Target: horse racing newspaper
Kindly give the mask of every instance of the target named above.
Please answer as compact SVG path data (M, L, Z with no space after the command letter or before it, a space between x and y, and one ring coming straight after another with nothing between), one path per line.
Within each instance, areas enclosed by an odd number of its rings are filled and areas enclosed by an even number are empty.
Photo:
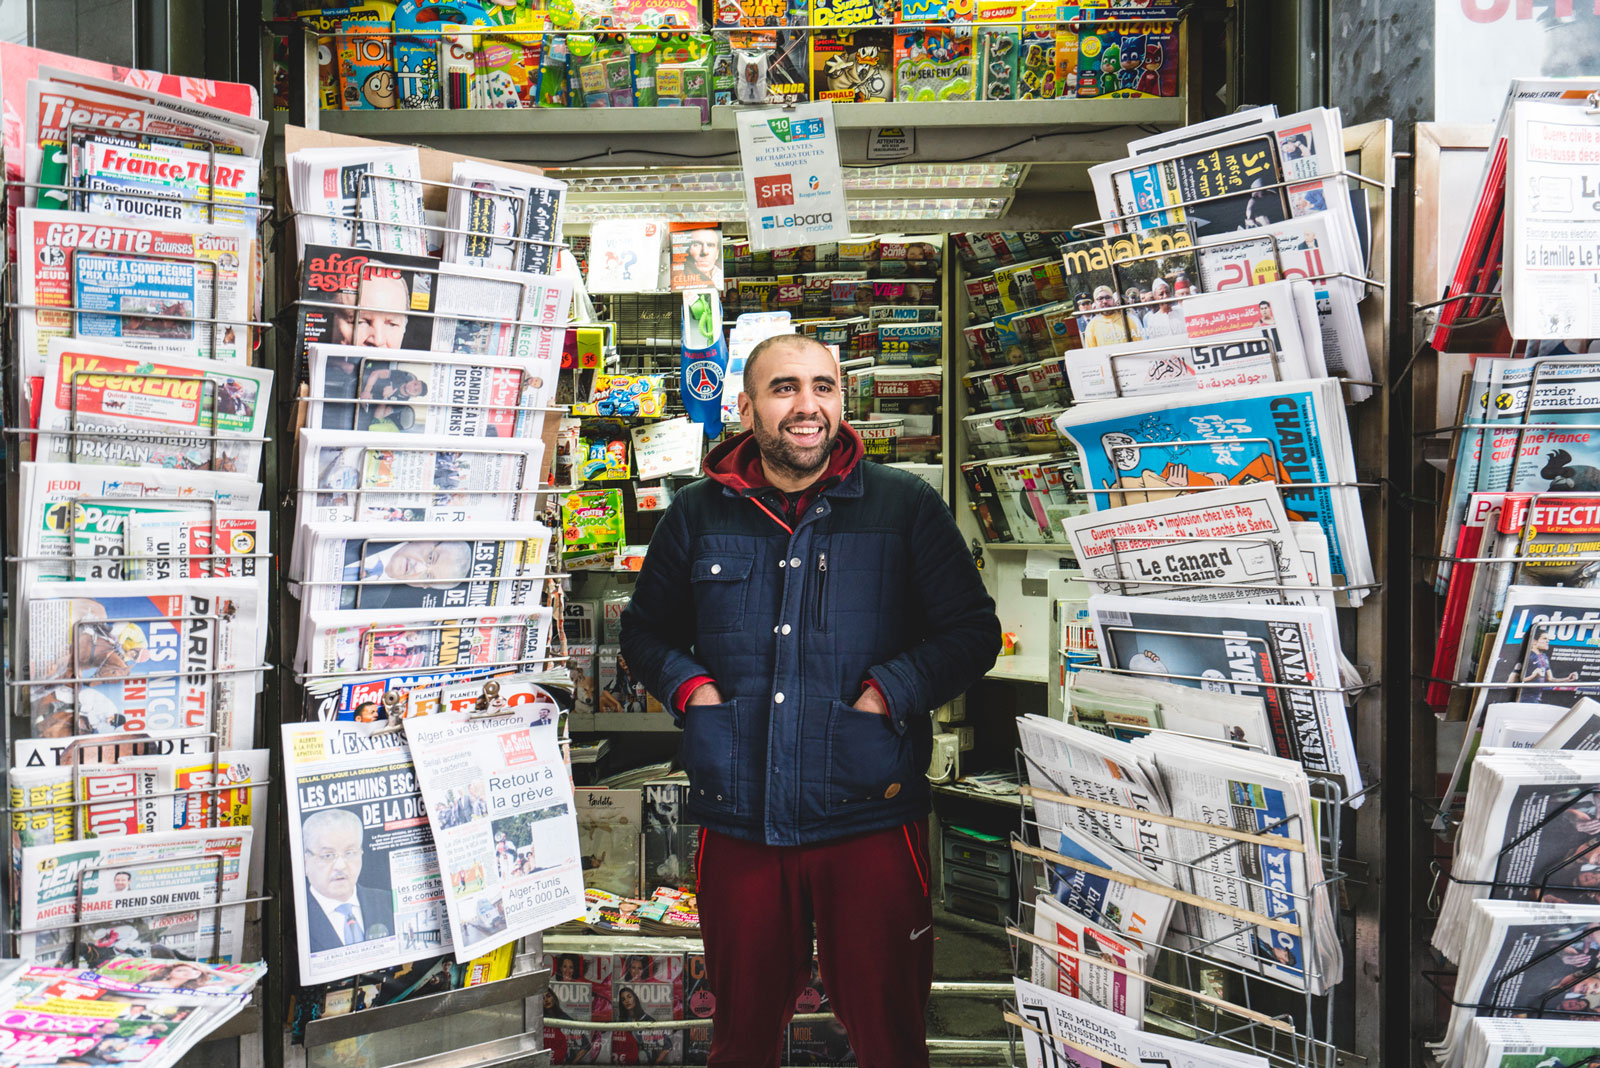
M111 837L22 848L19 955L44 964L69 963L87 947L129 955L236 961L242 950L245 914L246 874L252 838L251 827L193 830ZM233 907L216 909L219 902Z

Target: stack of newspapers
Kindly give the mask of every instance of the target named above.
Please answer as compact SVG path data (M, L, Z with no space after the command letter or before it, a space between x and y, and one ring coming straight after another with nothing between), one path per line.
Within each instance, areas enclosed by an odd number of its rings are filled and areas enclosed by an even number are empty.
M1488 1019L1479 1017L1473 1020L1467 1033L1462 1068L1576 1068L1592 1064L1600 1047L1600 1021L1571 1018L1563 1020Z
M306 721L283 724L296 951L304 998L313 1002L341 983L432 971L441 958L501 978L506 948L524 936L584 915L583 884L573 794L557 724L571 702L549 646L556 594L545 443L573 305L573 270L562 271L561 218L565 187L528 168L503 167L362 141L349 147L293 149L287 158L301 259L296 347L304 401L293 452L297 513L286 570L298 625L293 664Z
M1221 741L1155 731L1128 741L1039 716L1026 716L1018 722L1048 884L1037 891L1034 932L1034 981L1140 1019L1147 979L1164 945L1225 963L1241 974L1264 977L1287 987L1324 994L1340 977L1342 965L1307 778L1299 764ZM1227 725L1236 710L1222 704L1205 711ZM1193 707L1208 704L1203 697L1178 699ZM1108 958L1126 971L1114 973L1101 966Z
M382 719L382 694L420 679L480 675L488 668L532 667L545 660L552 612L544 602L552 529L540 520L545 462L544 434L571 315L573 284L555 274L564 186L532 172L456 160L447 181L425 180L418 149L365 145L358 149L303 148L288 157L303 254L298 321L309 404L295 453L299 510L287 575L301 611L295 659L314 715L322 719ZM448 226L427 225L425 203L438 194ZM427 256L425 236L442 230L443 261Z
M1594 732L1600 705L1584 699L1529 748L1480 748L1473 763L1465 813L1433 943L1444 957L1458 966L1454 1008L1446 1035L1434 1050L1446 1068L1475 1063L1470 1027L1475 1016L1513 1010L1517 1016L1563 1020L1600 1011L1600 850L1600 754L1582 743Z
M0 1029L0 1062L10 1065L99 1065L137 1063L146 1068L169 1068L214 1030L243 1009L267 965L211 965L181 960L158 960L144 957L114 956L91 969L43 967L14 960L0 976L0 1007L5 1023Z
M245 955L248 901L259 900L269 754L255 747L267 634L271 531L262 500L262 462L273 399L273 373L256 365L260 295L260 159L265 130L250 88L72 62L72 70L49 67L47 53L28 53L35 64L20 128L22 193L14 227L17 351L7 361L21 456L14 523L17 568L8 621L18 641L7 718L28 736L8 738L14 954L44 968L99 968L114 957L239 963ZM49 1034L54 1015L79 1016L66 999L91 996L102 978L58 994L33 969L4 989ZM166 1050L166 1038L118 1023L120 1037ZM196 1014L182 1034L192 1043L217 1021ZM181 88L182 98L146 86Z

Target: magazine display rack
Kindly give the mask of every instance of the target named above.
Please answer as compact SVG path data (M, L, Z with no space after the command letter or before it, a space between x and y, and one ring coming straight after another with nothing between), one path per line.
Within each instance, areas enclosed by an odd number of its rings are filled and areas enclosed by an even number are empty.
M74 317L69 336L78 337L78 316L205 326L215 352L221 330L243 326L260 335L274 325L267 321L219 317L218 263L181 255L76 248L67 253L70 291L76 294L82 256L180 264L211 275L211 306L202 314L100 308L21 302L15 263L4 274L5 301L0 312L0 341L8 355L1 384L5 397L4 494L16 527L0 530L5 547L3 581L10 603L5 618L7 661L0 745L8 770L24 766L18 755L22 742L48 740L72 771L63 785L38 787L13 781L0 809L11 827L56 825L56 841L85 841L92 809L120 808L131 817L145 801L162 800L189 806L196 829L226 831L223 795L232 795L255 812L256 849L266 851L262 886L229 853L208 851L77 867L68 920L33 926L23 922L18 903L20 873L9 863L0 875L0 890L8 900L3 955L18 956L23 938L49 939L53 932L66 932L69 939L61 960L72 966L91 966L117 943L116 924L194 920L198 960L223 960L224 915L242 919L240 961L267 958L279 918L265 821L271 776L230 777L222 772L222 752L231 746L216 720L227 683L260 679L260 700L233 706L234 714L251 714L259 738L276 684L271 662L223 666L217 641L211 642L204 668L180 673L185 680L204 679L203 719L188 725L185 740L210 748L193 759L201 784L156 791L142 788L132 774L117 792L86 797L84 764L157 753L162 747L142 730L86 731L84 689L106 684L105 659L124 655L112 630L145 624L203 624L215 632L232 617L216 612L72 620L64 674L30 677L27 632L19 623L18 603L31 594L20 579L24 565L64 564L74 580L88 563L116 575L129 565L162 562L205 575L271 573L270 551L238 553L184 549L153 554L115 550L78 555L79 520L85 508L135 504L169 505L210 517L209 529L216 532L219 504L215 496L81 495L33 502L61 523L65 553L25 554L23 524L48 518L19 514L19 462L25 451L36 458L58 438L67 443L62 463L77 463L83 441L173 441L173 435L92 428L81 423L80 402L93 370L74 370L65 384L69 394L67 421L62 429L30 428L26 415L16 320L20 312L67 313ZM85 919L86 877L105 870L134 871L159 865L195 865L216 869L212 898L149 906L132 915ZM267 445L271 437L219 432L221 389L208 378L201 387L201 417L182 440L195 446L186 457L190 470L226 470L219 442ZM246 1010L206 1037L208 1043L256 1034L281 993L281 978L270 970ZM8 197L45 189L69 194L75 210L97 191L72 174L64 185L5 181ZM114 195L205 207L208 222L216 219L215 186L206 197L169 196L122 189ZM71 692L42 724L35 718L36 695L46 690ZM171 671L139 671L134 659L117 679L133 682L179 678ZM264 199L244 211L254 216L258 242L266 231L274 207ZM260 470L263 500L276 496L276 469L266 453ZM125 131L77 123L67 126L68 142L76 132L123 135ZM245 892L224 896L229 868L249 884ZM132 371L118 376L147 383L166 376ZM88 942L92 928L108 933L109 941ZM270 345L255 349L270 371ZM200 139L214 164L218 144ZM270 603L276 587L270 577L263 587ZM201 927L210 922L210 953ZM109 472L112 468L89 466L84 472Z
M1381 913L1378 885L1384 866L1386 740L1383 709L1394 684L1378 672L1385 659L1387 606L1386 525L1390 493L1385 436L1389 421L1390 234L1393 176L1390 124L1384 121L1345 129L1345 177L1362 190L1371 216L1371 278L1337 273L1365 288L1360 317L1373 369L1371 381L1345 381L1357 477L1315 485L1337 493L1359 495L1373 557L1374 581L1333 587L1341 597L1356 594L1362 605L1339 610L1343 649L1362 677L1353 685L1263 683L1279 689L1343 695L1366 786L1350 796L1337 779L1308 773L1311 795L1320 815L1314 833L1302 836L1320 855L1323 877L1300 893L1275 890L1244 875L1219 875L1247 901L1251 890L1277 893L1279 905L1264 914L1122 875L1042 848L1035 808L1040 802L1074 811L1084 827L1107 817L1143 820L1210 835L1217 847L1201 861L1250 845L1258 835L1137 811L1039 784L1039 767L1019 750L1016 770L1022 783L1023 811L1011 843L1021 901L1009 929L1019 974L1027 977L1035 947L1072 959L1091 958L1033 935L1033 892L1049 893L1043 866L1057 865L1168 897L1193 918L1203 911L1224 916L1230 931L1212 943L1265 928L1342 946L1343 978L1321 994L1311 993L1316 984L1258 974L1207 954L1209 943L1176 949L1170 935L1150 976L1131 973L1099 957L1092 965L1145 982L1150 993L1144 1019L1163 1022L1176 1034L1264 1057L1276 1068L1329 1068L1357 1057L1376 1064L1385 1009L1376 974ZM1050 716L1060 719L1065 683L1091 643L1080 620L1068 619L1075 602L1065 593L1050 648ZM1276 589L1284 601L1302 584L1179 581L1140 576L1137 585ZM1184 682L1202 681L1191 675L1101 668L1105 672ZM1315 894L1326 895L1334 910L1331 929L1309 904ZM1023 1040L1040 1029L1011 1010L1006 1017ZM1017 545L1017 549L1070 553L1070 545ZM999 553L1000 581L1012 581L1009 554ZM1064 1046L1066 1056L1087 1054L1114 1063L1092 1048ZM1121 556L1113 544L1108 575L1121 574ZM1075 497L1116 491L1072 488ZM1364 400L1351 401L1350 388L1371 392ZM1257 438L1247 442L1257 451L1274 443ZM1155 537L1148 539L1178 545L1188 539ZM1102 834L1096 844L1115 849ZM984 551L1008 547L989 543Z
M542 999L551 975L543 965L542 936L532 935L518 941L507 978L329 1015L301 1009L298 1026L281 1035L286 1065L317 1066L340 1063L352 1040L360 1040L367 1063L437 1068L458 1064L540 1065L549 1063L542 1039ZM538 561L538 571L493 579L496 584L525 583L540 592L529 605L552 607L556 621L542 655L453 670L447 677L460 683L513 671L534 672L562 666L568 657L560 630L562 573ZM557 419L544 418L542 462L534 469L522 457L512 488L452 488L451 495L474 499L494 495L515 498L514 511L523 519L539 518L559 531L551 517L555 499L566 487L551 486ZM374 632L362 637L359 662L353 670L296 672L283 691L283 722L304 720L314 701L309 689L395 676L395 670L374 667ZM280 360L302 377L306 372L294 325L307 310L385 310L364 305L358 288L354 305L294 298L299 289L294 265L280 255L278 286L289 298L280 302ZM294 469L294 429L305 426L311 403L359 406L369 401L305 392L283 401L279 425L287 428L278 457L285 470ZM407 398L406 407L538 418L563 413L567 406ZM531 323L534 297L529 284L522 285L511 317L471 311L471 322L512 329ZM403 178L368 173L362 181L379 177L420 187L423 197L442 198L470 186L429 178ZM396 487L358 486L338 492L351 519L359 519L366 494L414 492ZM306 576L296 583L310 591L322 586L377 587L404 581L384 578L319 579ZM422 231L442 238L470 231L432 223L382 222L371 226ZM294 659L299 619L286 613L278 644L285 664ZM388 689L381 698L392 719L385 733L400 729L406 689ZM483 439L463 438L459 453L512 456L517 452ZM282 220L345 218L359 227L361 197L353 216L286 210ZM331 495L327 489L300 485L282 495L293 509L309 495ZM434 451L382 445L361 447L356 466L359 471L378 447L386 453ZM407 317L458 321L470 317L462 312L407 310ZM422 149L428 166L444 172L460 157ZM290 518L279 524L280 553L292 552L295 523ZM305 131L290 127L281 146L285 156L304 144ZM522 632L521 648L537 621L497 624L496 631ZM293 930L285 925L282 961L292 962L297 954ZM524 236L506 235L496 240L515 245L565 246ZM487 711L499 684L486 680L478 708ZM407 632L439 632L448 624L406 624ZM441 268L415 268L437 280ZM378 142L342 141L374 148ZM280 241L293 245L292 235L283 233ZM428 668L407 674L427 676Z

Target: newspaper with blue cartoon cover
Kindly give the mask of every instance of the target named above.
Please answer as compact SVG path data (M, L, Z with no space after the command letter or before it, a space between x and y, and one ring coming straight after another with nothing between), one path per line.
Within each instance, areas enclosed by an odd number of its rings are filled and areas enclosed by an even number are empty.
M1163 396L1112 400L1076 406L1056 417L1056 428L1076 445L1084 468L1086 493L1092 510L1165 499L1173 495L1266 481L1278 482L1290 521L1314 521L1326 531L1334 583L1356 587L1374 581L1359 490L1355 485L1355 461L1340 384L1336 379L1316 379L1300 383L1272 383L1211 392L1192 400ZM1360 605L1361 590L1346 594L1351 607Z

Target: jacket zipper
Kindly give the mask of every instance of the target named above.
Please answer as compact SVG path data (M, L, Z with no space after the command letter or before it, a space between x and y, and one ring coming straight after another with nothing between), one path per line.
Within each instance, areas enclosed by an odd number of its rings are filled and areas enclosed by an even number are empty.
M825 629L825 595L828 575L827 552L820 552L818 558L818 585L816 603L816 623L818 631Z

